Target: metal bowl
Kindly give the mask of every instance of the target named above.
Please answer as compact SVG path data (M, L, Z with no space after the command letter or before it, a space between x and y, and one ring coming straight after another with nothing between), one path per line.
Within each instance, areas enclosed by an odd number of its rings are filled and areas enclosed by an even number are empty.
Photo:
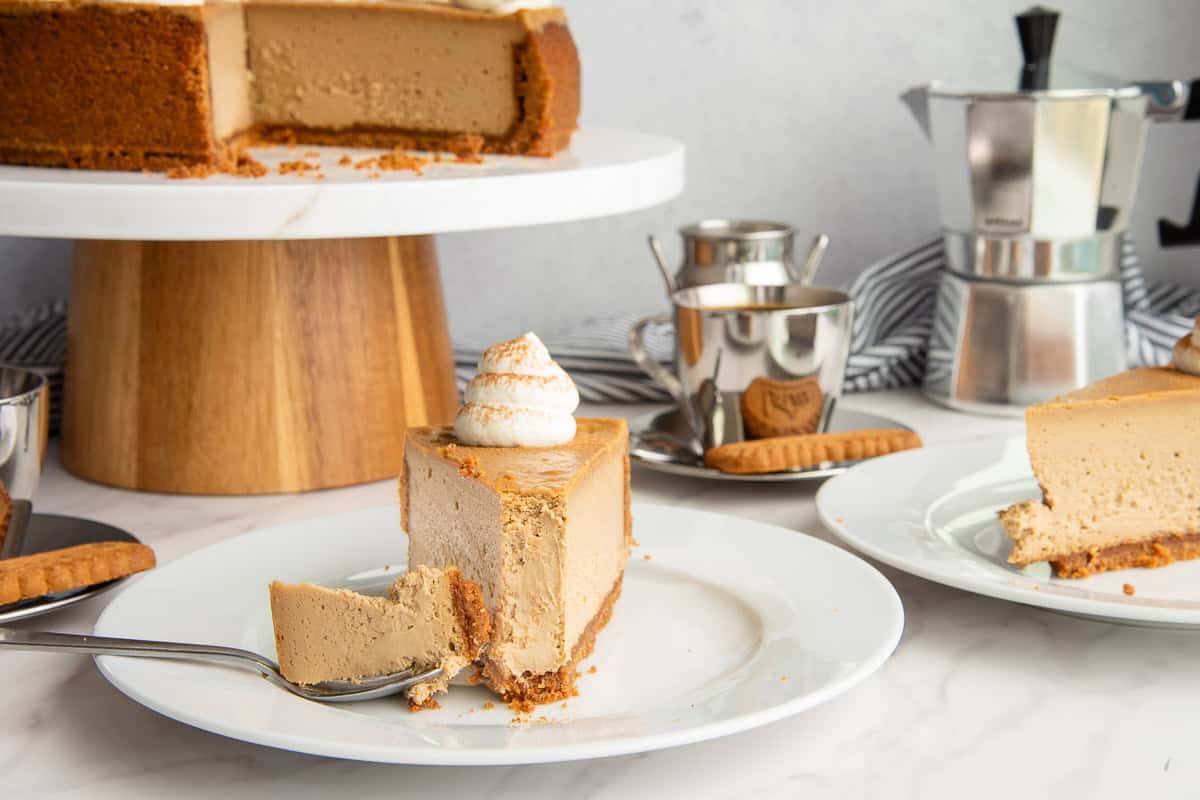
M0 365L0 480L13 503L13 513L0 550L0 559L21 551L39 480L46 447L49 417L48 384L43 376L18 368Z

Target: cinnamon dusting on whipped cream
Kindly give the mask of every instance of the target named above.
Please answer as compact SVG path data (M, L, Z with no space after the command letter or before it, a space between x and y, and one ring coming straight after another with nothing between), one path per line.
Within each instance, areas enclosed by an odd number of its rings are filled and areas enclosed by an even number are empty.
M531 332L520 337L496 344L484 351L478 363L478 374L467 384L464 403L455 420L455 434L462 444L477 446L510 447L520 446L540 447L564 444L575 438L576 426L573 414L579 403L578 389L565 371L553 360L544 344Z

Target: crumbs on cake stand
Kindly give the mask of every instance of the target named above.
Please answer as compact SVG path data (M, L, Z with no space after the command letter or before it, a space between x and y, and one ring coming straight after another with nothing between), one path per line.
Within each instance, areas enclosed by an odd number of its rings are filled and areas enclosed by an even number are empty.
M1123 593L1127 596L1134 596L1136 593L1136 589L1135 585L1128 583L1124 583L1122 589Z
M314 164L305 160L282 161L278 166L278 173L282 175L287 175L292 174L300 176L305 176L312 175L320 180L325 178L320 163Z

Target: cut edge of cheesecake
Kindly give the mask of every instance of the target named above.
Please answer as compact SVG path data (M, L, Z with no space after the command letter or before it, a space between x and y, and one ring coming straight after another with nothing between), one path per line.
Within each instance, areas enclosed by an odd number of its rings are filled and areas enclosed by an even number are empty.
M0 46L7 40L35 41L22 49L10 44L0 56L0 97L11 111L7 125L0 121L0 163L99 170L161 171L190 176L239 171L248 146L277 142L354 147L379 147L472 153L514 154L549 157L568 146L577 126L580 104L579 57L562 8L520 10L507 14L433 7L310 0L251 0L247 2L186 5L94 2L87 0L0 0ZM467 130L424 130L409 126L360 124L351 117L335 127L305 124L303 120L259 120L257 104L264 82L255 87L248 20L260 9L322 8L338 13L366 10L374 14L405 14L443 20L477 20L482 24L518 26L525 34L512 50L514 121L505 133L480 135ZM44 89L21 78L32 69L67 88L49 97ZM134 46L103 51L94 44L113 36ZM93 138L80 137L79 131L102 132ZM40 16L42 29L53 35L37 36ZM146 71L146 62L161 68Z
M271 582L269 589L276 650L281 672L286 679L305 686L331 680L355 680L410 669L421 671L440 667L444 673L436 679L413 686L405 692L413 710L437 707L435 695L446 692L452 678L479 658L490 639L492 622L478 585L463 578L457 567L437 570L421 566L393 581L387 597L366 596L346 589L329 588L310 583Z
M1128 370L1026 410L1027 449L1043 498L1019 502L999 512L999 518L1013 545L1008 562L1022 566L1048 560L1058 577L1080 578L1111 570L1157 567L1200 556L1200 479L1200 453L1184 446L1193 427L1200 442L1200 415L1186 412L1200 405L1200 378L1168 367L1153 367ZM1130 415L1138 410L1172 429L1157 442L1141 440ZM1045 441L1049 427L1078 426L1079 441ZM1146 497L1147 484L1165 495L1161 498ZM1047 460L1057 457L1066 461L1052 465ZM1151 519L1156 513L1167 522Z
M422 449L436 453L439 458L456 467L459 476L484 486L498 497L504 494L531 497L562 510L571 491L611 447L620 447L622 492L621 553L620 566L595 610L553 669L512 671L494 654L504 646L496 641L505 624L497 608L492 646L483 658L482 677L488 686L516 710L527 713L534 705L568 699L576 695L577 665L593 652L596 638L609 622L623 583L624 569L632 542L632 523L627 425L623 419L579 418L577 440L560 448L577 449L580 433L587 437L603 431L607 436L605 447L597 449L575 470L533 470L526 474L494 469L497 460L512 448L481 448L459 445L450 426L410 429L399 490L402 527L410 536L410 562L414 562L412 546L408 448L416 439ZM559 448L523 448L527 450L553 451Z

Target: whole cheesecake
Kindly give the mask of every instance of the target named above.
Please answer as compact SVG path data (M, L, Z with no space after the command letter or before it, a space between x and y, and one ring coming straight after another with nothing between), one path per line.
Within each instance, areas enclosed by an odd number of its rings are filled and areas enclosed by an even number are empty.
M1020 566L1048 560L1060 577L1084 577L1098 572L1131 567L1153 567L1200 556L1200 377L1170 367L1132 369L1046 403L1030 407L1026 415L1028 456L1044 497L1015 504L999 514L1012 543L1009 561Z
M403 0L256 0L204 3L188 0L152 3L81 0L0 0L0 163L117 170L236 169L240 147L264 140L336 145L445 150L549 156L569 145L579 113L579 61L563 12L557 8L515 8L538 3L471 2L490 11Z

